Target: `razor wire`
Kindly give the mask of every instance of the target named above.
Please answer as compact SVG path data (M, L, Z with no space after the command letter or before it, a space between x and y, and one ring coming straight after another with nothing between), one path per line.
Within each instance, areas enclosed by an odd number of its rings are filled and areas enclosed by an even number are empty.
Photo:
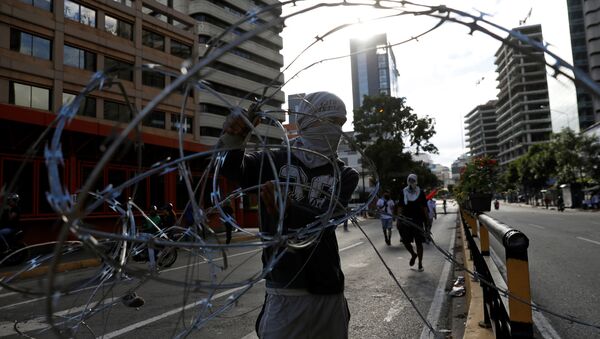
M545 45L518 32L495 25L484 12L475 15L445 6L429 6L407 1L371 1L318 3L272 20L238 36L226 44L220 39L244 23L251 22L284 6L293 7L298 1L286 1L252 11L209 42L205 54L197 60L186 60L178 73L155 64L147 64L137 68L175 78L172 82L140 110L131 102L124 86L114 75L123 68L110 69L97 72L71 103L63 106L53 122L30 148L25 157L32 157L48 133L53 135L44 151L50 189L46 197L62 224L52 254L37 256L29 261L15 274L0 281L1 287L32 297L45 297L47 326L37 333L51 330L60 337L76 337L82 328L95 335L102 335L103 328L92 328L93 318L107 315L124 293L131 293L150 281L185 288L183 304L194 298L201 298L195 302L192 322L185 325L183 309L180 314L184 328L172 333L177 337L184 337L230 309L251 288L262 280L288 250L308 248L318 240L323 231L346 221L355 221L359 214L368 210L379 189L379 180L363 205L344 215L334 214L338 202L334 199L341 183L340 173L335 173L336 180L331 192L320 191L329 197L329 208L309 225L293 232L284 232L283 214L291 189L306 187L291 181L289 175L282 182L274 172L276 198L279 212L275 235L260 231L253 234L237 224L236 219L224 212L223 206L253 191L261 192L264 183L225 194L218 180L220 170L228 153L235 150L224 148L220 143L208 150L191 154L185 153L185 115L189 92L193 89L215 98L237 115L247 112L244 101L255 101L256 118L283 134L282 144L270 144L249 119L245 123L258 140L253 146L246 140L241 149L263 150L264 160L273 171L273 160L268 151L278 149L287 152L289 165L293 148L285 130L273 114L304 114L299 112L265 109L266 103L301 73L318 64L350 56L343 55L313 62L277 86L278 79L310 49L318 48L319 43L356 23L340 25L318 36L266 86L256 89L261 95L252 92L235 103L211 87L206 79L212 72L210 65L246 41L271 28L285 25L286 20L325 7L362 6L396 12L376 19L407 16L435 18L439 21L434 26L401 42L389 43L390 47L416 40L450 23L466 26L471 34L477 31L519 50L521 46L502 36L506 35L548 56L553 61L546 61L556 77L560 75L583 86L594 95L600 95L600 87L585 74L556 55ZM106 140L104 153L78 192L76 201L61 178L60 169L64 164L61 141L66 127L77 114L87 95L96 91L115 90L125 101L132 119L114 127L112 137ZM150 219L134 201L138 183L154 176L162 176L175 171L184 184L189 199L185 208L191 208L194 221L192 227L172 226L152 234L140 232L140 223ZM179 114L178 141L179 156L174 159L165 159L147 168L142 167L141 123L165 98L184 87L184 97ZM222 271L238 269L227 264L229 248L274 249L276 255L258 272L240 281L225 283L226 277L218 277ZM136 147L137 163L140 173L120 184L111 183L100 190L93 189L102 172L115 156L121 146L131 140ZM88 251L103 262L99 268L76 283L60 285L58 269L62 259L69 254ZM163 268L159 263L172 249L188 252L188 265L205 261L209 269L203 280L191 277L198 272L186 272L186 279L182 281L159 276ZM210 224L209 216L215 213L223 223L231 223L233 228L252 236L252 240L233 244L221 244ZM99 231L86 220L89 214L106 203L119 219L118 232ZM20 287L15 281L43 265L49 266L45 285ZM214 309L212 300L218 290L227 288L236 289L222 306ZM370 173L378 173L354 139L343 133L344 140L360 152ZM194 182L190 161L206 160L200 179ZM148 254L148 265L133 265L134 256ZM430 331L435 332L406 293L402 290ZM433 243L447 260L457 263L452 255ZM70 303L84 306L67 308L73 312L56 312ZM203 198L208 192L213 206L205 206ZM12 192L17 177L2 192ZM123 197L127 189L133 189L131 200ZM575 319L562 317L567 320L585 325L597 327ZM204 297L193 296L199 289L207 292ZM508 292L499 290L502 294L511 297ZM263 210L259 199L259 214ZM477 272L467 272L477 278Z

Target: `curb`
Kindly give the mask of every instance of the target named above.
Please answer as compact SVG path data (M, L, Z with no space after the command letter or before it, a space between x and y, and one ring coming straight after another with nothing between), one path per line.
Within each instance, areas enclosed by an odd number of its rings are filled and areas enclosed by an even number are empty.
M478 324L484 320L484 302L482 289L478 286L478 282L473 280L471 276L465 275L465 283L467 302L467 316L463 338L464 339L491 339L495 338L493 331L491 329L483 328ZM459 213L460 226L461 244L464 261L464 266L471 271L475 271L474 264L471 259L471 255L467 245L461 218Z

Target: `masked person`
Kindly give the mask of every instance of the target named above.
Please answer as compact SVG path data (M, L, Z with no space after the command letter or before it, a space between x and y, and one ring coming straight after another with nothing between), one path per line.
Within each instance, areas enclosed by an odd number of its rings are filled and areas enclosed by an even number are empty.
M412 255L409 263L411 267L415 264L416 259L418 258L418 269L420 272L424 270L422 265L423 251L423 243L425 240L425 232L428 221L428 212L427 201L424 193L417 184L417 174L410 174L407 178L407 185L403 190L399 202L399 206L402 214L408 222L405 222L399 217L397 226L401 235L402 241L407 250ZM412 244L414 240L416 247L416 254L413 249Z
M346 107L339 97L327 92L317 92L306 95L298 110L299 137L293 140L290 164L287 150L264 151L247 153L240 151L230 151L227 155L221 171L225 176L238 182L244 188L263 184L260 190L261 200L261 231L267 234L275 234L276 222L279 217L279 205L275 204L275 180L292 183L285 207L283 223L283 234L299 230L319 220L319 216L327 212L332 201L335 205L334 219L341 219L345 214L345 209L358 183L359 176L357 171L347 166L338 158L337 149L341 136L341 128L346 120ZM307 248L268 247L263 250L262 260L266 268L276 255L280 257L266 276L266 293L265 302L256 323L256 330L259 338L347 338L350 314L344 294L344 275L341 269L339 251L334 226L330 226L321 230L318 239ZM239 115L230 114L223 126L224 133L245 138L250 130ZM274 168L266 157L266 151L272 157ZM224 141L226 148L240 147ZM224 138L221 140L235 140L235 138ZM308 152L299 148L314 151Z

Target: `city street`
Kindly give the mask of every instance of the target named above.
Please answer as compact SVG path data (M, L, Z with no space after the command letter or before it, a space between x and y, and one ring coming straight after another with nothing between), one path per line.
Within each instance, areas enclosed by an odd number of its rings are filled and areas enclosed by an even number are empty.
M368 241L358 228L352 226L348 232L339 227L337 232L343 268L346 276L346 295L351 313L350 338L426 338L423 324L416 312L390 276ZM198 309L204 306L200 301L207 295L205 291L190 291L183 287L150 281L137 290L147 303L139 309L125 307L118 299L126 290L135 285L132 281L120 283L110 294L105 296L103 303L115 302L113 306L89 319L79 330L78 337L85 338L102 337L147 337L162 338L171 337L190 327L190 320ZM432 245L425 245L424 262L425 272L419 272L409 267L407 251L400 246L398 232L394 231L392 247L384 244L379 219L368 219L360 223L396 277L420 311L438 329L447 329L451 326L447 311L450 298L445 290L448 277L452 272L452 267ZM189 338L254 338L254 323L264 299L264 282L260 281L245 293L231 309L207 322L190 334ZM44 312L45 302L40 298L30 301L3 289L0 293L0 336L19 337L14 330L14 321L19 320L18 328L37 338L53 337L52 333L35 334L46 326ZM261 268L259 252L256 248L231 248L228 259L229 269L217 274L228 282L239 282L257 274ZM183 282L191 276L195 279L207 279L209 273L205 262L189 262L185 255L181 255L173 267L162 271L159 277ZM449 250L453 247L456 213L440 215L433 225L434 238L441 248ZM57 304L58 315L67 316L75 310L79 312L85 304L83 298L63 296ZM214 312L225 303L233 288L214 291L210 306ZM74 281L86 275L85 271L65 274L63 281ZM183 305L187 307L185 313L180 312ZM455 213L455 205L448 209ZM22 283L31 287L36 284Z
M599 325L600 313L600 296L596 285L600 280L600 263L597 258L600 251L600 213L576 211L568 209L564 212L513 205L501 204L500 210L489 212L490 216L525 233L529 239L529 265L531 282L532 298L535 303L558 313L571 316L583 321ZM600 336L599 330L569 322L549 315L544 315L550 322L551 328L540 328L541 332L551 336L553 328L562 338L596 338ZM492 241L493 249L504 263L504 254L502 246L496 241ZM545 326L537 316L535 320L538 327Z

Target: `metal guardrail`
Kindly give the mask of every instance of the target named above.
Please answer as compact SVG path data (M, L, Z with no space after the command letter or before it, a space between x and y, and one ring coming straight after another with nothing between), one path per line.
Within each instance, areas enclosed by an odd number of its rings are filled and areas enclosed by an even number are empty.
M484 301L484 325L491 326L497 338L533 338L533 324L527 252L529 241L525 234L484 214L473 214L463 210L461 214L466 237L476 271L481 279L480 284L483 291ZM508 297L508 306L504 304L485 259L490 254L489 239L490 232L504 246L506 258ZM479 238L480 248L474 238Z

